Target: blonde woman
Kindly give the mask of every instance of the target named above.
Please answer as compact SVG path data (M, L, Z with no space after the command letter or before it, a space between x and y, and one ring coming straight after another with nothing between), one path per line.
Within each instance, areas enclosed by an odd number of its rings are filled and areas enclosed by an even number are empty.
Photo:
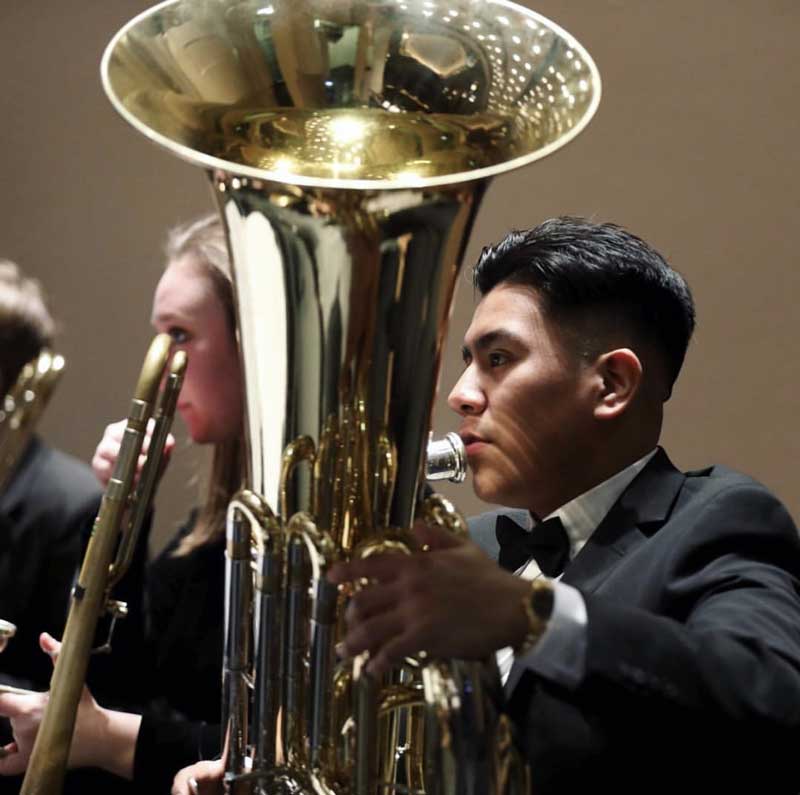
M139 711L106 709L86 692L79 711L69 766L97 768L133 782L133 792L167 791L177 769L218 752L224 591L224 516L229 497L238 488L242 474L241 434L243 415L243 388L235 336L233 297L227 250L221 225L217 217L206 217L171 231L166 249L167 265L154 294L152 323L156 331L170 333L176 348L186 350L189 363L177 409L194 443L214 445L212 471L205 503L197 510L159 556L147 567L144 590L144 636L142 650L123 663L139 682L147 682ZM11 717L16 741L5 748L11 754L0 761L0 774L14 774L24 770L39 723L45 697L0 695L0 713ZM124 422L108 426L91 463L100 483L107 483L118 453ZM104 676L97 693L103 703L124 703L124 694L111 692ZM42 636L42 648L52 655L59 646L50 636ZM89 784L82 782L81 792L89 792Z

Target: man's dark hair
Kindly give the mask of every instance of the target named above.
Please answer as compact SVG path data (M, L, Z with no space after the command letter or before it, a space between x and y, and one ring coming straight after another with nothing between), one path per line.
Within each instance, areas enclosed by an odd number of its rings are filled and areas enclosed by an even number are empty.
M38 281L25 276L16 264L0 258L0 395L4 394L11 388L24 365L38 355L44 347L51 345L54 332L54 323L46 304L42 289Z
M592 327L595 323L599 338L605 328L625 329L636 341L648 343L662 355L672 384L680 371L695 324L694 303L686 281L670 267L661 255L641 239L614 224L599 224L577 217L561 217L548 220L527 231L513 231L497 244L484 249L474 269L473 284L483 296L500 283L532 286L543 302L543 310L548 317L578 332L587 354L598 353L592 350Z

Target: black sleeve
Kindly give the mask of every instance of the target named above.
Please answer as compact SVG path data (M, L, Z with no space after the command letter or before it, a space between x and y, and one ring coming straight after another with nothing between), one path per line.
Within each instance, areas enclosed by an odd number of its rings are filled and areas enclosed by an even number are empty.
M144 712L135 749L133 779L137 791L158 793L169 792L175 774L182 768L204 759L213 759L220 754L220 726L183 720L176 720L171 716L163 716L149 710Z

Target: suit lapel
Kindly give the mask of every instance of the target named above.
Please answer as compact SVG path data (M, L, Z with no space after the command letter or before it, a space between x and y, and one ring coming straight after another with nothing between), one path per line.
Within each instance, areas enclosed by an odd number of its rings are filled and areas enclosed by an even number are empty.
M568 566L562 579L566 583L579 588L588 594L597 589L613 568L627 552L655 533L667 520L685 479L685 475L677 470L671 462L663 449L659 448L651 460L622 494L579 553Z

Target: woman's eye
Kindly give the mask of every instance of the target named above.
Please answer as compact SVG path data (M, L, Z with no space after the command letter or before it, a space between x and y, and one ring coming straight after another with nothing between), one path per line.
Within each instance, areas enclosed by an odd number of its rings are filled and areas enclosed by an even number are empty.
M168 330L169 334L175 344L183 344L187 342L189 338L188 332L184 329L179 327L173 327Z

